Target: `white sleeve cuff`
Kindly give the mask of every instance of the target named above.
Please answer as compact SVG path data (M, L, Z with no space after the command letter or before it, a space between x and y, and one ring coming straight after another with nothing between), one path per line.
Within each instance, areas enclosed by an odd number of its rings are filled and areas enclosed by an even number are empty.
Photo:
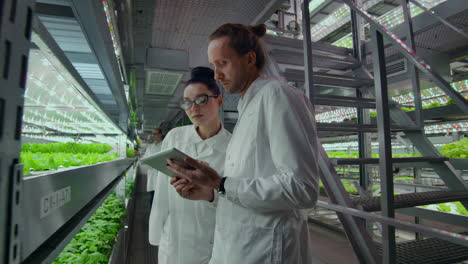
M237 204L241 204L240 201L238 193L238 188L241 181L242 180L238 179L229 177L227 178L226 179L224 185L226 193L226 198L232 202Z

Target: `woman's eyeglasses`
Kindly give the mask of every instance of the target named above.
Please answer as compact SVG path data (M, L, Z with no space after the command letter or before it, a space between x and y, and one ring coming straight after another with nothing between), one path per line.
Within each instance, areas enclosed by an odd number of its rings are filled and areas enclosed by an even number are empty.
M220 95L201 95L197 97L196 97L194 101L193 101L186 99L180 104L180 107L185 110L187 110L191 108L193 104L200 106L207 104L209 98L216 98Z

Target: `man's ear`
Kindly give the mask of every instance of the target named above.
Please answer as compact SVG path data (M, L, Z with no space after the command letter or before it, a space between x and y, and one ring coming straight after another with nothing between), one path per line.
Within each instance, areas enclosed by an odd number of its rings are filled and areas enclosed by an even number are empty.
M247 53L247 61L248 65L256 66L256 53L252 50Z
M223 98L220 94L217 99L219 107L221 107L221 106L223 102Z

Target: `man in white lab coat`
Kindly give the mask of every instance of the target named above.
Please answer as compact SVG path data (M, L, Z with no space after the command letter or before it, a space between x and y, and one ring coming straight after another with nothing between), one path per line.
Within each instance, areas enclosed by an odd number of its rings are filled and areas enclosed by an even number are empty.
M266 59L260 39L265 33L266 29L264 25L248 26L237 24L225 24L210 35L208 50L209 61L214 66L216 79L221 82L228 93L239 93L241 97L238 106L239 117L226 153L225 168L223 176L202 162L189 158L185 160L197 170L186 170L168 160L168 168L175 172L180 180L173 178L172 183L180 195L188 199L210 199L209 192L204 195L196 194L193 186L202 185L218 190L215 235L211 264L264 263L277 263L308 264L312 262L306 208L312 208L317 201L319 172L317 163L318 155L317 145L318 143L312 106L302 91L261 75Z
M163 139L163 134L161 129L159 128L153 128L152 133L153 143L149 145L148 146L143 156L143 158L148 157L156 153L160 152L161 148L161 143ZM151 196L150 203L152 203L155 189L156 185L156 179L158 171L155 169L145 165L141 165L143 166L147 172L147 188L146 186L147 192L151 192Z

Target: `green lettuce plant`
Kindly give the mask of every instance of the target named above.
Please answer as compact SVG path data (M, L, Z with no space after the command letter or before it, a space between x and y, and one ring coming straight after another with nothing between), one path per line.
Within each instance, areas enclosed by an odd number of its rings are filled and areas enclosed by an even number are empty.
M449 158L468 158L468 138L466 137L458 141L442 146L440 149L441 154Z
M96 164L96 163L114 160L118 158L118 153L108 154L106 153L113 149L109 144L91 144L69 143L50 143L46 144L28 143L22 145L22 150L20 156L20 161L24 166L23 172L25 176L32 171L54 170L62 167L79 166Z
M103 154L108 152L113 149L109 144L81 143L75 143L69 142L67 143L49 143L45 144L33 143L29 143L23 144L21 150L22 152L45 153L55 153L59 152L72 153L85 153L83 154L92 153L99 153Z
M118 232L122 226L122 220L125 215L125 209L123 200L115 195L115 193L111 193L100 208L98 208L94 214L70 242L54 261L53 264L67 264L71 263L80 264L107 264L113 248Z

